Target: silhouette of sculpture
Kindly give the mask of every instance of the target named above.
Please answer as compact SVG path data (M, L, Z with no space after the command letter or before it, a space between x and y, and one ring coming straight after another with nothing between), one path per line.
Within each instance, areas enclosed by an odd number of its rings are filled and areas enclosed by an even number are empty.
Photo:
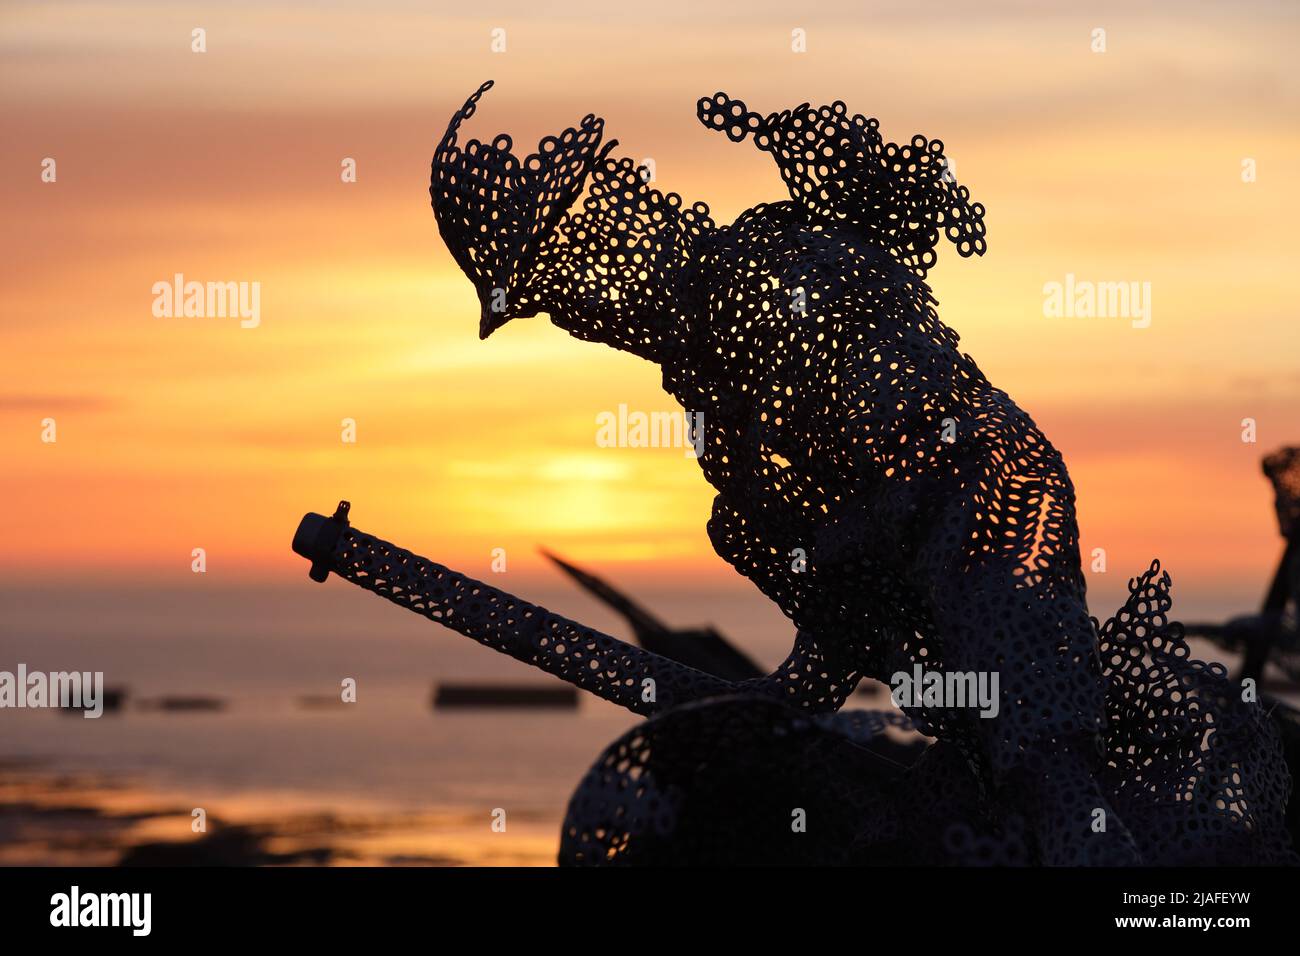
M763 671L752 659L712 627L688 630L674 630L646 609L604 581L547 551L542 552L547 558L590 593L620 614L628 623L638 644L652 653L670 658L709 674L732 681L763 677Z
M1099 630L1088 614L1078 552L1073 489L1061 457L1025 412L987 380L938 316L925 276L944 237L965 257L984 253L983 208L953 181L939 141L885 142L876 120L849 114L842 102L761 116L722 93L698 101L699 121L738 142L749 139L774 158L792 198L751 208L726 227L713 223L707 207L652 188L647 171L602 145L603 121L591 115L519 160L508 136L460 144L459 131L491 84L484 84L454 117L434 156L430 191L441 236L481 299L480 335L541 312L572 335L633 353L661 366L664 386L687 410L703 413L703 474L717 492L707 532L716 551L784 610L797 629L790 657L768 677L729 682L635 648L351 529L342 519L305 518L294 549L365 587L652 719L609 747L574 795L561 839L564 862L814 862L1243 863L1291 860L1282 814L1290 787L1276 734L1257 705L1245 703L1221 666L1191 660L1179 626L1168 621L1170 579L1155 565L1132 583L1129 602ZM996 717L930 697L901 714L835 714L863 676L885 681L918 665L933 674L997 672L1000 687ZM907 722L939 741L909 766L872 750L892 726ZM818 826L791 826L801 811Z
M1287 621L1287 608L1300 599L1300 447L1285 447L1266 457L1263 462L1263 471L1274 487L1275 507L1281 533L1286 542L1284 551L1266 597L1262 613L1264 632L1257 640L1248 643L1242 675L1259 679L1275 645L1290 653L1283 659L1283 666L1295 680L1300 673L1300 667L1294 657L1297 643L1297 622L1294 615Z
M1292 680L1300 680L1300 630L1295 613L1287 614L1300 596L1300 447L1285 447L1263 458L1263 471L1273 487L1279 529L1285 541L1283 554L1272 578L1260 613L1236 617L1222 624L1197 623L1188 625L1189 633L1211 639L1225 648L1244 651L1240 677L1261 681L1266 663L1271 660L1284 670Z

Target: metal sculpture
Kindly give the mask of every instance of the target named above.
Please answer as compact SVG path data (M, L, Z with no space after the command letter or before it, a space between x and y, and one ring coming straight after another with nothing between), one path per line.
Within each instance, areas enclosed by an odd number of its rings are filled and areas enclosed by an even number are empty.
M1227 649L1242 652L1243 658L1239 678L1261 682L1266 666L1270 661L1278 665L1293 681L1300 681L1300 627L1294 610L1300 600L1300 447L1284 447L1263 458L1263 472L1273 486L1277 519L1285 545L1259 613L1235 617L1221 624L1195 623L1187 625L1189 634L1207 638Z
M1191 660L1178 626L1167 621L1169 580L1156 565L1132 583L1131 601L1099 631L1088 613L1078 554L1073 489L1060 454L1008 395L990 384L938 316L925 276L944 237L965 257L985 251L983 208L952 178L940 141L885 142L876 120L849 114L843 103L761 115L722 93L698 101L699 121L738 142L749 138L775 159L792 198L751 208L726 227L714 224L707 207L652 188L647 171L602 145L603 121L591 115L520 160L504 133L488 143L458 138L490 82L457 111L434 155L430 191L442 239L479 294L482 338L511 320L543 313L572 335L634 353L661 366L665 390L703 419L701 467L717 494L707 531L716 551L781 607L797 628L789 659L768 677L728 682L618 641L350 528L345 515L306 517L294 547L314 563L456 630L653 719L610 747L578 789L564 827L560 857L568 862L863 862L893 859L905 847L923 861L1082 864L1273 862L1291 859L1282 816L1290 785L1275 733L1257 705L1244 703L1221 667ZM881 740L902 715L835 715L862 677L883 680L918 667L939 676L994 672L1001 679L996 716L988 719L942 695L906 705L906 721L939 741L911 766L887 756ZM799 810L820 822L800 831Z
M620 614L628 624L638 645L649 651L675 660L715 676L734 681L763 677L763 671L752 659L712 626L686 630L672 629L648 610L600 578L543 549L543 555L593 596Z

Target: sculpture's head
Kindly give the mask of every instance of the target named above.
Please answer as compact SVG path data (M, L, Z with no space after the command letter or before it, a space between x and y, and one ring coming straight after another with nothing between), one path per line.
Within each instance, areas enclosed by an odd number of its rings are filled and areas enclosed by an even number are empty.
M441 236L463 272L473 281L481 305L480 338L484 338L511 319L533 316L547 307L540 298L540 280L533 268L543 245L550 238L563 215L582 190L587 173L595 162L603 131L603 120L588 114L578 127L541 140L537 152L521 160L512 153L512 139L503 133L487 144L473 138L462 146L457 136L460 125L474 114L479 99L494 84L485 82L454 116L435 153L432 164L430 193Z
M679 342L679 314L684 266L693 260L695 239L713 227L706 205L683 208L680 197L653 189L648 172L628 159L609 157L616 140L602 144L603 120L588 114L577 127L543 139L535 153L520 161L511 151L511 137L501 133L491 143L457 141L459 128L474 112L490 82L483 85L454 116L434 156L430 192L441 235L463 271L474 283L481 306L480 336L484 338L510 320L547 313L553 323L572 335L662 362Z
M684 321L721 289L743 288L747 303L761 298L764 276L754 274L751 250L710 242L715 227L704 203L686 207L678 195L654 190L645 171L629 160L608 157L616 141L601 144L604 121L590 114L576 127L543 139L536 152L521 160L512 153L510 137L502 133L490 142L458 142L459 128L474 112L490 81L479 88L455 114L433 157L430 192L441 235L460 267L475 285L481 308L480 336L484 338L510 320L548 313L553 323L581 339L600 342L661 363L678 358L684 339ZM750 214L771 216L768 232L812 230L841 237L850 257L871 246L923 279L936 258L936 246L946 237L964 257L984 253L983 207L955 182L941 142L918 136L902 146L884 141L876 120L849 114L842 102L761 116L722 92L700 100L696 109L703 124L739 141L750 137L776 160L792 196L790 202L756 207Z

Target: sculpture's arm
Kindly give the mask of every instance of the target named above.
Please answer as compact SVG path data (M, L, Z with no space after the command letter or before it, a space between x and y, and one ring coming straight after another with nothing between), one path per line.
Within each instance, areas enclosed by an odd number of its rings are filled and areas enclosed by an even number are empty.
M740 683L742 688L777 697L792 706L816 713L838 711L862 678L862 674L856 671L845 673L830 663L814 637L805 631L798 631L794 648L784 663L768 676Z
M820 659L813 644L801 640L787 662L770 677L740 682L726 681L646 651L468 577L347 525L347 504L342 502L333 519L310 513L303 520L294 539L294 551L313 561L312 578L322 582L330 571L397 604L600 697L647 716L691 700L727 694L760 693L821 710L836 707L843 700L820 683Z

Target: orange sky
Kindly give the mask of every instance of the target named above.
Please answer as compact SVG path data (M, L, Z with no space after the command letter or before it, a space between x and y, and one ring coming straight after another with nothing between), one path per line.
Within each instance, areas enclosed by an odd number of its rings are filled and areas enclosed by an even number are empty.
M47 578L57 569L178 581L189 575L191 548L206 547L211 575L293 580L305 570L287 547L299 514L351 498L357 525L472 573L486 573L492 547L506 547L514 570L531 571L539 543L628 579L729 580L703 534L712 492L681 451L597 448L595 415L619 407L670 410L654 367L599 346L576 343L541 319L514 323L480 344L474 295L440 243L426 195L429 155L450 114L484 78L497 79L470 131L483 137L507 129L523 147L596 111L629 156L655 159L659 186L709 202L720 220L783 193L775 168L757 151L703 130L694 119L694 100L722 88L764 111L841 98L901 140L918 131L944 139L960 179L988 209L989 255L963 262L946 245L932 279L943 315L991 379L1028 408L1066 457L1078 491L1084 546L1108 548L1111 589L1159 554L1181 591L1261 593L1280 544L1258 458L1273 446L1300 441L1292 224L1298 217L1296 9L1286 4L1092 4L1083 12L1040 13L1037 4L822 5L815 15L782 3L743 4L743 19L692 3L467 5L255 3L8 3L0 12L0 186L8 227L1 235L0 420L6 531L0 541L5 576ZM1042 286L1071 272L1083 279L1151 282L1152 327L1134 330L1126 319L1045 319ZM189 279L261 282L261 326L242 330L237 319L154 318L152 285L180 271ZM1259 444L1240 442L1240 419L1258 419ZM342 158L358 160L358 182L339 182ZM1090 30L1107 29L1107 53L1090 52ZM342 418L357 420L357 444L340 442ZM42 158L57 159L58 182L41 183ZM190 52L192 28L207 30L207 53ZM1242 158L1257 159L1258 182L1241 182ZM41 442L41 419L56 419L58 442ZM793 28L807 30L807 53L790 52ZM492 28L506 29L506 53L490 52Z

